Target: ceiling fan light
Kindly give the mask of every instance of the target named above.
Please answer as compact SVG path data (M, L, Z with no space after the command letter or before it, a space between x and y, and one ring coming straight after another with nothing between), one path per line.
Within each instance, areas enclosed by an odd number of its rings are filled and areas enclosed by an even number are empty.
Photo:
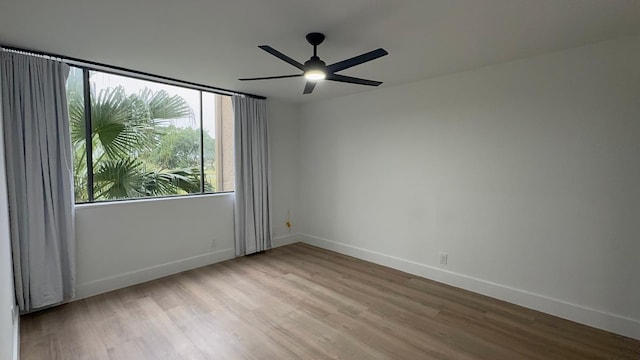
M317 69L309 69L304 73L304 77L308 80L311 81L315 81L322 80L326 78L326 74L323 70Z

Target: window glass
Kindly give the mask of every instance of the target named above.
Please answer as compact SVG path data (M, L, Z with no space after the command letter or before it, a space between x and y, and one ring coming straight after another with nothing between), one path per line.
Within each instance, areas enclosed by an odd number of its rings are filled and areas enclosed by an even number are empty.
M111 74L92 71L90 73L94 188L94 200L123 199L141 197L175 195L201 192L200 183L200 131L199 110L199 91Z
M84 78L82 69L72 68L67 84L71 134L74 154L74 177L76 203L88 202L233 191L233 117L230 97L188 88L96 71L88 71L88 81ZM89 89L90 105L84 104L84 87ZM88 130L92 136L88 144L85 138ZM92 159L87 166L87 157ZM85 114L87 105L91 109Z
M89 200L88 195L87 162L85 136L85 125L83 72L81 68L71 67L67 83L67 96L71 137L73 153L73 163L74 193L76 202L85 202Z
M203 113L204 143L204 165L205 181L208 191L221 192L234 191L234 167L233 150L234 132L233 113L231 101L231 97L207 92L203 92Z

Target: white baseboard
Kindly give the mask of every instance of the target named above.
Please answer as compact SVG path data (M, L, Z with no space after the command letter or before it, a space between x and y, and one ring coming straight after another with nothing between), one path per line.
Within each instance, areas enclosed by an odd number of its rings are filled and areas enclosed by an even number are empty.
M149 281L170 275L234 258L235 256L235 250L231 248L199 255L162 264L156 265L110 277L107 277L78 285L76 289L76 296L72 301L78 300L106 292Z
M640 321L638 320L602 311L542 295L480 279L412 261L322 238L306 234L298 234L296 238L305 243L368 261L467 290L556 316L601 329L640 340Z
M291 244L301 241L299 239L299 233L295 233L297 234L290 234L282 236L274 237L272 240L272 248L274 248Z

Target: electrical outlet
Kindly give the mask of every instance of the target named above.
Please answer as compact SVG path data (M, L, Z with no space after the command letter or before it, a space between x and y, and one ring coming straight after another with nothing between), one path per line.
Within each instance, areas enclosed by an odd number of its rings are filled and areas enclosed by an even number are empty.
M445 252L440 252L440 264L445 265L447 265L448 258L448 254Z
M212 248L216 248L217 246L217 238L212 238L211 243Z

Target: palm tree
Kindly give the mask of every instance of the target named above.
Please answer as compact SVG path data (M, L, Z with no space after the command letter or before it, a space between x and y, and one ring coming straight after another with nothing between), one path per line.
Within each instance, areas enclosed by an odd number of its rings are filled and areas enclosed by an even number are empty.
M171 169L147 168L147 164L140 160L141 155L153 151L162 136L162 125L167 124L169 120L194 116L187 102L178 95L171 96L164 90L155 92L146 88L135 94L126 94L124 87L118 86L100 90L98 94L91 87L91 140L93 156L94 182L94 199L116 199L198 192L200 191L200 172L198 167L193 168ZM87 184L86 148L84 105L81 81L70 76L68 86L68 97L71 137L74 153L74 177L76 202L88 201Z

